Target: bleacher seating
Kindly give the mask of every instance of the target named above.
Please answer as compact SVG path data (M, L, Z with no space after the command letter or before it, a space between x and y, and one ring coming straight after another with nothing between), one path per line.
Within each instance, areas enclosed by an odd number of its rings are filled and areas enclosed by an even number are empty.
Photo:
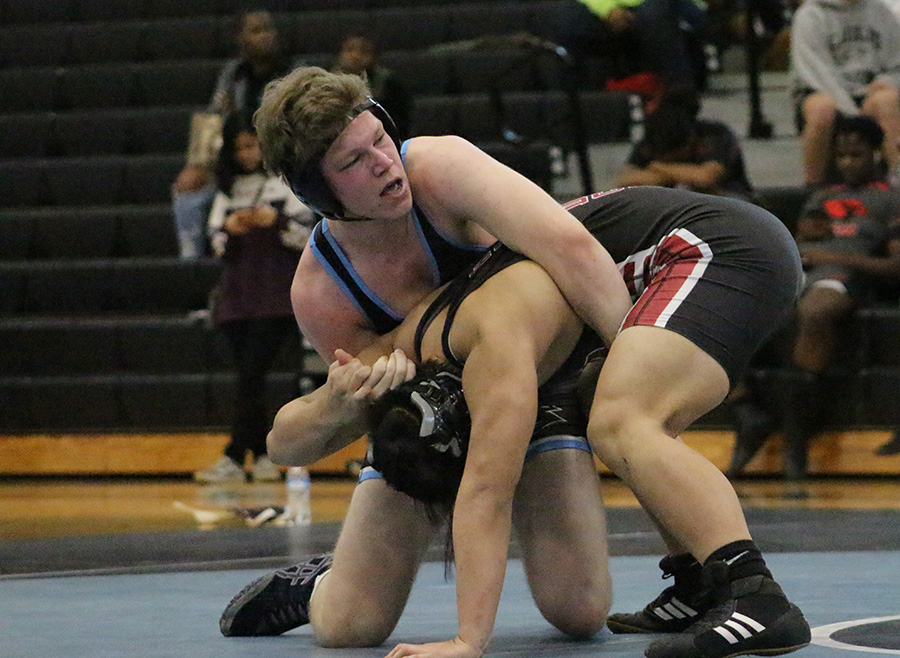
M222 65L233 50L235 0L28 0L0 0L0 342L0 433L223 429L230 423L231 370L229 354L218 332L194 313L205 308L221 267L213 260L179 261L170 210L170 186L183 162L191 113L205 106ZM313 64L328 66L340 34L353 29L370 29L385 46L385 62L407 80L419 109L415 134L459 133L481 143L491 154L550 189L553 183L546 149L551 139L568 149L567 105L551 55L507 48L475 48L461 42L489 34L532 30L554 2L470 2L343 0L270 0L287 52ZM271 377L275 396L290 389L300 371L322 366L297 340L286 349ZM599 141L627 138L628 126L612 111L593 135ZM532 143L523 147L504 140L502 130L511 129ZM612 94L598 102L626 105L622 94ZM596 111L596 101L585 94L585 112Z
M229 424L233 384L227 347L218 332L191 312L205 308L220 268L215 261L179 262L169 203L170 186L182 164L191 113L207 104L217 73L233 48L233 16L239 0L0 0L0 345L0 433L88 431L170 431L224 428ZM459 133L552 191L549 146L576 149L572 128L579 118L590 143L627 141L632 128L628 93L601 90L602 70L582 71L590 82L573 97L567 69L551 51L473 42L480 37L526 31L539 34L564 0L449 2L442 0L266 0L276 16L287 53L327 67L340 34L364 27L382 41L384 62L406 80L415 96L412 134ZM829 423L835 427L892 427L900 424L900 411L892 399L893 385L900 384L900 308L860 310L850 328L848 362L854 365L836 383L849 402ZM284 350L271 377L274 400L293 387L299 371L322 366L297 339ZM805 195L801 188L760 189L759 201L792 227ZM775 368L758 372L774 397L790 375ZM727 427L730 419L718 409L699 422L698 427ZM503 137L523 137L525 146Z

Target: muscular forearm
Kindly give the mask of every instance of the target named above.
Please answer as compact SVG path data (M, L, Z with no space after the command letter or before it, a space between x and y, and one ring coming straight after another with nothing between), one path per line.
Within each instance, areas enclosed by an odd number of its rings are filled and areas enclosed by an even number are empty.
M552 268L542 263L576 313L600 334L607 344L611 344L622 322L633 304L618 268L606 250L592 237L588 241L577 241L568 247L564 246L554 259Z
M606 251L575 218L535 184L457 137L419 138L421 146L414 152L411 145L408 157L415 155L421 160L418 166L409 165L411 183L425 199L423 208L433 216L448 214L460 221L475 222L510 247L538 263L548 272L578 315L599 332L610 343L631 304L627 289L614 261Z
M363 435L365 431L362 403L345 399L341 400L323 387L307 395L289 402L279 410L267 439L268 454L275 463L286 465L307 465L335 452Z
M459 627L459 638L468 644L484 652L490 639L497 611L504 578L510 534L512 506L511 496L497 496L494 490L461 491L454 516L453 529L457 575L457 592Z

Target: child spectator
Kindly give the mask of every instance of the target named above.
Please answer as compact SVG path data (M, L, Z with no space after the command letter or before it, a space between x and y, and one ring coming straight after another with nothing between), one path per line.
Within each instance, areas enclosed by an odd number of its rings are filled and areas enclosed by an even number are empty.
M266 375L283 344L297 329L290 301L290 288L299 257L309 235L314 215L279 178L264 174L259 143L250 117L242 112L230 116L223 126L223 145L216 171L218 189L208 221L209 236L215 255L222 259L224 267L215 297L213 319L231 345L237 376L235 407L231 438L223 457L212 466L193 474L196 480L205 484L244 480L243 463L248 450L255 459L252 475L254 482L280 479L280 473L266 455L266 439L272 420L267 416Z
M881 152L884 134L876 120L866 116L839 117L835 124L833 165L841 182L813 193L802 211L795 235L804 264L805 281L796 312L790 358L799 375L785 402L783 428L786 444L786 476L791 479L801 479L806 476L808 443L820 428L825 406L830 399L822 375L831 363L842 325L858 306L871 302L877 281L900 282L900 191L884 182L884 169ZM749 399L737 404L744 406L739 418L735 451L729 469L729 475L738 475L765 441L774 424L764 422L766 412L757 408L747 413L756 404Z

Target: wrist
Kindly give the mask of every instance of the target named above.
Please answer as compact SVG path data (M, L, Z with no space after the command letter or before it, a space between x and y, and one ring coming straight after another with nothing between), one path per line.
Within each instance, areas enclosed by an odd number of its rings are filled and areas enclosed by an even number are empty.
M455 638L454 642L464 645L468 651L469 655L473 656L476 658L482 658L483 655L489 640L489 637L485 637L481 642L468 641L464 639L459 635Z

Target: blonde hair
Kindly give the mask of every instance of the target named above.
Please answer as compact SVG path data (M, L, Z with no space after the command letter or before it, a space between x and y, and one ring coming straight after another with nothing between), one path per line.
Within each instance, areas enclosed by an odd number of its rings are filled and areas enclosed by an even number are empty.
M266 86L261 104L253 116L266 168L274 174L289 177L290 172L307 167L312 161L320 158L337 137L351 121L353 109L365 100L370 92L365 80L356 75L329 72L319 67L299 67L286 76L271 82Z

